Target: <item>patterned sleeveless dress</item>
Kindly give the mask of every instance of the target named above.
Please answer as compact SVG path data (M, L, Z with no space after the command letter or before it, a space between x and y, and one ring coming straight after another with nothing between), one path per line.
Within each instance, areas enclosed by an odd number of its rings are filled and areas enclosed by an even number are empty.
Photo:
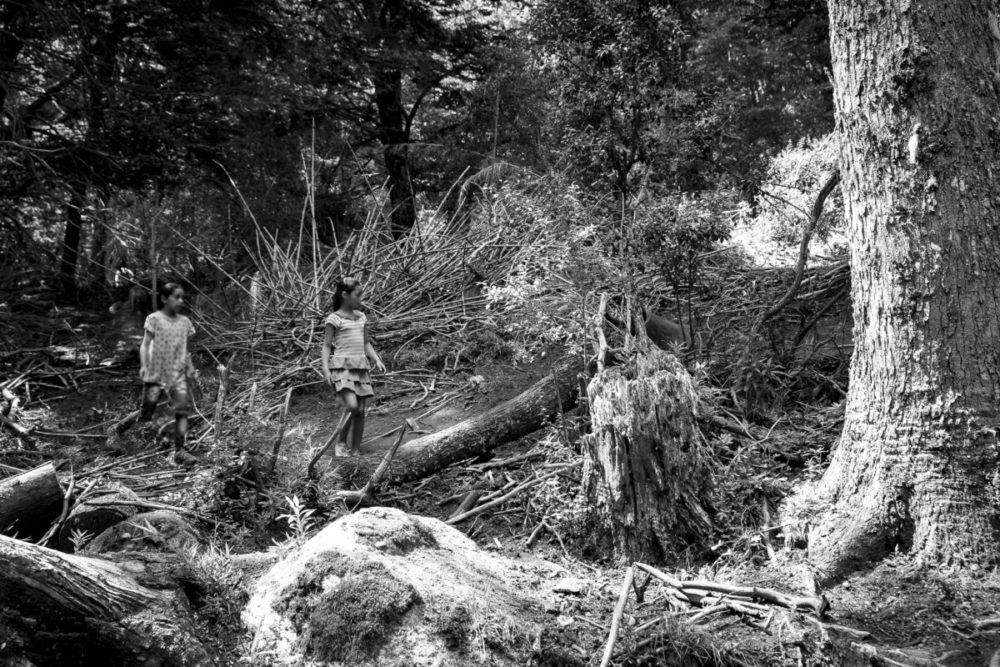
M333 350L330 359L330 368L335 391L351 390L359 397L366 397L374 395L369 372L369 364L365 351L365 331L367 324L367 317L362 313L358 313L357 319L350 319L342 317L336 313L332 313L325 319L325 324L334 326Z

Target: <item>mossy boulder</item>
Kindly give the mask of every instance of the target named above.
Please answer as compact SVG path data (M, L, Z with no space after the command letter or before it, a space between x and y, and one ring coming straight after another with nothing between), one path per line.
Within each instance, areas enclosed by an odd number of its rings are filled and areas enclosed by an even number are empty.
M342 517L270 569L257 583L242 617L253 635L253 654L267 664L294 664L371 666L399 666L520 665L526 663L543 622L539 575L525 566L484 551L461 533L440 521L385 508L372 508Z

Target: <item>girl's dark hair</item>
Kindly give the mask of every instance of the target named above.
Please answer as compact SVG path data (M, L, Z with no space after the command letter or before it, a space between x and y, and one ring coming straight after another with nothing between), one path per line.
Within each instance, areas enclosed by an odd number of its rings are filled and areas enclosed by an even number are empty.
M334 293L333 300L333 311L339 310L343 304L343 298L344 294L352 292L360 286L360 281L352 277L346 277L337 282Z
M162 305L175 291L179 289L183 290L183 286L176 282L169 281L161 283L157 286L157 292L159 299L159 303Z

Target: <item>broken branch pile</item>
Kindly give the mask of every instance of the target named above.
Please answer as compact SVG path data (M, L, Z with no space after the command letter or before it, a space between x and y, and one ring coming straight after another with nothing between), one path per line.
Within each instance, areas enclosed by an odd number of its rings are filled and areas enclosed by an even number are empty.
M788 613L805 612L815 617L813 621L821 626L830 605L825 597L797 596L766 588L740 586L705 580L686 580L675 577L645 563L637 562L628 568L610 624L610 630L603 654L602 666L609 665L614 654L621 626L630 627L634 638L648 631L661 628L665 622L686 619L688 627L703 623L719 614L725 613L736 614L741 618L764 619L762 624L750 623L755 627L766 630L777 612L784 610ZM638 604L642 602L648 583L654 579L661 584L661 597L667 601L669 611L658 613L649 621L623 624L630 591L635 591ZM633 643L635 651L643 649L659 639L659 633ZM648 575L644 583L638 583L640 571ZM712 664L728 664L720 661Z

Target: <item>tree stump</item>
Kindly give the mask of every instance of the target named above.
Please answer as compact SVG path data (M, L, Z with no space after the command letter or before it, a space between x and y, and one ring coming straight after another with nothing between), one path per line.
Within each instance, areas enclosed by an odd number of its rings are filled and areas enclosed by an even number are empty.
M41 466L6 479L0 480L0 534L18 537L22 539L37 539L43 536L53 522L60 518L65 494L58 480L54 466L50 462Z
M617 554L636 560L659 561L682 540L694 538L707 532L712 524L705 507L712 484L712 457L695 425L697 396L689 374L672 354L652 349L629 368L611 368L594 376L588 387L592 432L583 438L583 489L596 516L598 526L612 541Z

